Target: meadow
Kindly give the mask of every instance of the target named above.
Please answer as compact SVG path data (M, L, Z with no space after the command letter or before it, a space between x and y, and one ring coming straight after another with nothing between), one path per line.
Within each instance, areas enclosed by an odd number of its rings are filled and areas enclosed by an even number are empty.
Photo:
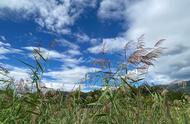
M58 91L48 91L45 95L36 93L26 93L21 96L16 95L12 89L8 89L0 92L0 122L3 124L29 124L27 123L35 124L39 123L40 124L188 124L190 119L190 105L188 99L188 95L184 96L184 94L180 95L172 99L169 98L168 92L154 89L152 91L148 90L144 87L138 88L138 93L136 94L132 93L132 91L123 87L121 87L114 91L108 88L103 91L102 90L98 90L88 93L84 93L78 90L71 93L69 93ZM172 94L173 96L177 94Z

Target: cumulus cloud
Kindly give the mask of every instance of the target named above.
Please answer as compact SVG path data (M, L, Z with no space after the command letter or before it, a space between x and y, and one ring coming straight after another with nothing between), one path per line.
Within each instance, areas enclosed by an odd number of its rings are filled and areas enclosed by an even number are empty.
M69 33L70 31L68 28L68 26L72 25L78 17L83 11L85 7L95 7L96 5L96 0L90 0L92 1L86 0L59 0L61 1L55 0L19 0L19 3L18 0L1 0L0 5L0 7L1 11L0 16L4 17L7 16L3 11L10 11L14 13L21 13L21 14L24 18L33 17L34 21L36 22L42 27L46 28L51 31L63 34L64 33Z
M131 21L129 30L126 32L126 36L131 39L136 37L141 34L146 33L146 44L151 45L157 40L163 38L168 39L164 42L163 46L167 48L164 55L160 58L156 64L155 68L151 69L154 74L154 77L162 77L168 81L175 80L190 80L190 72L189 68L190 64L188 64L190 53L190 47L189 42L190 37L189 34L190 28L186 25L190 25L190 17L188 14L189 9L188 4L190 4L190 1L186 0L182 2L175 0L144 0L137 3L132 6L127 10L126 15ZM167 83L167 81L163 82L161 78L161 81L157 80L157 82Z
M176 0L142 0L140 1L130 2L130 4L125 4L126 9L124 11L118 12L118 15L123 15L125 16L112 17L113 11L106 11L106 14L102 14L102 17L107 17L106 15L112 19L117 18L122 19L126 21L127 28L126 32L123 32L123 38L130 40L137 39L140 35L145 34L145 42L147 46L151 46L158 40L163 38L167 39L162 46L167 48L163 56L156 62L154 67L150 69L152 77L156 80L153 81L160 83L166 83L172 80L190 80L190 64L188 63L190 54L190 43L189 45L190 34L189 36L190 28L187 26L190 25L190 18L189 13L190 9L188 6L190 2L189 0L180 1ZM108 8L113 8L113 5L109 3L112 0L104 0L101 4L103 5L107 2L106 6L101 6L99 12L104 11ZM110 44L110 48L112 47L117 48L118 45L123 42L118 40L117 43ZM98 48L98 46L94 48L90 48L90 51L95 51L95 48ZM120 3L115 2L114 6L119 6ZM117 39L116 37L112 40Z

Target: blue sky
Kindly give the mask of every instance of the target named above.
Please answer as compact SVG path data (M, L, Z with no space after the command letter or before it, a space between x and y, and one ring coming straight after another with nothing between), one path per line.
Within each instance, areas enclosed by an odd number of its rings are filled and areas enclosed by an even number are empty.
M176 80L189 80L190 68L189 60L190 50L189 42L190 36L189 37L190 28L186 25L190 25L190 17L188 13L190 2L187 0L180 2L177 0L121 0L32 0L34 1L26 0L0 0L0 64L10 69L10 75L14 77L18 81L22 78L28 78L28 68L18 61L17 58L30 62L32 61L31 55L33 47L34 48L39 46L49 59L44 77L42 81L47 87L56 88L61 88L65 90L71 90L79 87L78 83L84 78L87 73L91 73L100 69L93 66L91 62L94 59L101 57L99 53L104 44L108 53L107 57L112 58L112 62L118 61L117 52L121 53L127 41L137 39L140 35L145 34L145 42L147 46L151 46L158 40L163 38L167 39L163 46L167 48L162 57L155 63L155 67L150 68L149 78L150 82L155 82L164 84ZM81 86L84 90L89 88L82 85ZM54 41L54 47L51 47L52 41ZM100 87L98 85L93 87Z

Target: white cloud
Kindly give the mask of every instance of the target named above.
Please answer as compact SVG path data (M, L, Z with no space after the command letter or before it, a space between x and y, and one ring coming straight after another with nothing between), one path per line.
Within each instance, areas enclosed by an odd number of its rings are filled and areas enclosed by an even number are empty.
M0 54L4 54L12 52L10 50L1 46L0 49Z
M29 70L25 68L21 68L16 67L12 68L12 71L11 69L9 74L11 77L15 77L13 78L17 80L24 79L29 79L30 78L29 71Z
M57 89L66 91L70 91L78 89L80 86L81 90L85 86L80 82L84 80L87 73L92 72L98 71L99 69L91 67L81 66L76 66L72 68L66 68L64 67L60 70L54 71L56 70L52 70L48 72L44 73L44 75L42 76L46 76L46 77L42 77L43 78L41 81L40 85L57 90ZM13 66L8 64L0 63L0 65L7 69L9 72L7 75L13 79L14 79L14 81L15 85L19 85L20 81L23 80L30 88L31 83L30 72L31 72L30 70L26 68ZM0 74L0 79L9 79L1 74ZM49 77L53 79L54 80L49 80L47 77L48 76Z
M1 65L2 66L8 70L10 72L6 75L8 75L8 77L4 76L1 74L0 75L0 79L5 80L10 80L8 79L12 78L14 82L11 83L15 83L13 84L18 88L20 84L24 86L25 85L27 85L28 88L31 88L31 83L32 81L30 77L30 70L28 69L14 66L2 63L0 63ZM81 89L83 85L81 84L70 83L66 84L63 82L57 82L55 83L49 80L45 79L44 79L42 80L41 81L40 86L44 86L51 89L57 90L60 89L58 90L69 91L76 90L80 85ZM22 79L25 82L21 82ZM0 84L0 87L4 85Z
M0 63L0 66L8 70L9 74L8 72L8 76L12 78L16 81L19 81L21 79L29 79L30 78L29 71L30 73L29 69L24 68L22 67L18 67L3 63ZM3 78L7 79L6 78L6 77L1 74L0 75L1 80Z
M33 51L35 49L40 51L40 55L41 53L43 57L47 59L47 58L50 59L60 59L66 57L64 55L58 52L53 50L49 50L45 48L39 47L27 46L29 47L24 47L22 48L26 50ZM30 57L32 57L32 54L30 54Z
M28 46L29 47L24 47L22 48L26 50L33 51L35 49L40 50L40 54L45 58L49 60L56 60L64 63L65 66L73 66L78 64L81 63L82 60L74 57L70 55L76 54L78 53L72 53L71 51L71 54L67 54L58 52L54 50L49 50L45 48L40 47L36 47ZM29 54L29 57L33 58L33 55L31 54Z
M22 52L22 50L17 49L10 47L12 46L8 43L5 43L0 41L0 59L9 59L4 55L11 54L18 54Z
M156 82L163 83L168 81L181 79L182 80L190 80L190 64L188 63L190 54L190 43L189 45L190 34L189 36L190 28L187 26L190 25L190 18L189 13L190 9L188 5L190 5L190 1L188 0L178 1L180 0L142 0L140 1L130 2L130 4L125 4L127 10L122 11L124 16L120 16L116 17L108 16L112 19L116 18L120 18L126 20L126 24L128 27L125 33L123 33L123 38L130 40L137 39L140 35L145 34L145 41L146 45L150 46L154 44L158 40L163 38L168 39L164 42L163 46L167 48L164 55L155 63L155 67L151 69L151 73ZM107 8L112 8L113 5L107 3L107 7L104 7L104 11ZM105 17L112 14L112 12L107 11ZM121 4L116 2L114 6L118 6ZM123 42L118 41L117 44L118 45ZM98 11L103 11L102 9ZM109 0L104 1L110 1Z
M5 57L7 56L1 55L0 56L0 60L3 60L4 58L4 60L9 58Z
M190 28L186 25L190 25L190 17L188 13L190 10L189 6L190 2L189 0L184 0L183 2L176 0L144 0L139 2L128 8L126 15L131 22L130 27L126 34L128 38L133 39L139 35L146 33L146 45L152 45L157 40L163 38L168 39L164 42L163 46L167 48L165 55L159 59L159 60L156 64L155 68L151 69L154 74L154 78L156 78L158 82L167 83L167 81L176 80L180 79L181 80L190 80L190 67L189 69L190 64L188 64L190 53L190 43L189 45L190 34L189 36ZM163 80L168 80L164 82Z
M72 68L66 68L64 67L60 70L54 71L56 70L52 70L48 72L44 73L43 77L44 75L45 77L41 81L41 85L46 86L44 87L51 88L57 90L57 89L66 91L70 91L75 90L80 87L81 89L84 88L84 85L80 82L84 80L87 73L92 72L98 71L99 69L91 67L81 66L76 66ZM30 75L30 70L26 68L19 67L13 66L8 64L0 63L0 65L7 69L9 71L8 76L14 79L15 84L19 84L19 83L22 79L28 83L29 87L31 82ZM7 79L5 76L1 75L0 74L0 78L3 79ZM47 78L46 77L49 77L53 79L54 80L51 80Z
M21 51L21 50L8 47L9 48L2 46L0 46L0 54L4 54L15 53L20 53Z
M83 81L84 81L87 73L94 72L98 71L99 69L91 67L81 66L77 66L70 68L66 68L64 67L60 70L55 71L51 70L51 71L44 74L44 76L46 76L50 77L55 80L46 80L42 81L45 85L46 87L51 88L63 90L68 91L74 90L80 87L81 89L84 88L84 85L80 83ZM56 82L57 83L52 83L52 82Z
M58 39L60 40L55 40L55 43L57 43L62 46L65 47L76 50L80 48L79 46L74 43L68 41L64 39Z
M22 13L19 15L21 15L25 18L30 17L34 17L35 22L36 22L42 27L46 28L51 31L63 34L64 33L69 33L70 31L68 28L68 26L72 25L75 21L78 16L82 13L84 8L87 7L95 7L96 5L96 0L88 1L90 0L60 0L59 2L56 0L19 0L19 3L18 0L1 0L0 7L1 10L7 11L7 9L13 12L14 13ZM7 12L1 12L0 16L7 16L6 13Z
M8 43L0 42L0 46L3 46L10 47L12 46Z
M167 39L163 46L168 48L163 56L159 60L156 64L155 68L151 68L151 73L158 82L163 82L171 80L179 79L183 79L190 80L190 64L189 66L190 46L189 42L190 36L189 34L190 28L187 26L190 25L190 18L189 13L190 9L188 5L190 5L190 0L183 0L183 2L176 0L144 0L132 2L127 1L123 0L102 0L98 12L98 16L102 19L108 19L125 20L128 27L128 30L121 36L114 38L103 39L102 43L88 49L91 53L96 53L100 52L105 44L106 51L113 52L117 51L122 50L126 40L136 39L138 37L142 34L146 35L145 41L148 46L152 45L158 40L163 38ZM1 9L5 8L14 11L24 13L21 15L28 16L28 15L36 17L35 21L43 27L53 31L61 33L65 33L69 32L67 27L75 22L76 18L81 14L85 6L89 6L93 7L96 6L95 1L91 2L87 0L66 0L63 2L59 3L54 0L20 0L19 2L16 0L2 0L0 6ZM62 53L59 53L55 51L51 51L45 50L46 52L50 52L49 56L53 59L57 59L61 60L66 61L68 65L76 66L77 59L69 57ZM10 52L9 45L4 43L0 42L1 49L0 50L0 54L3 55ZM69 45L65 40L63 44L66 44L75 50L68 53L79 55L78 46L76 45ZM82 35L80 37L84 42L90 39L88 36ZM0 15L2 16L2 12Z
M91 40L89 36L84 33L79 33L75 35L78 41L81 42L90 42L90 40Z
M96 44L100 43L101 39L99 38L93 38L84 33L80 33L82 32L74 34L74 37L76 37L77 42L82 43L88 43L92 45L98 45Z
M6 37L4 36L0 36L0 39L4 41L6 41Z
M103 50L106 52L112 53L110 52L116 52L124 49L124 47L127 42L126 38L122 37L117 37L115 38L109 38L103 39L102 43L98 45L92 47L87 50L92 53L96 53L96 54L101 52Z
M51 71L44 74L46 76L48 76L57 80L57 82L66 83L78 83L83 79L84 79L86 74L90 72L94 72L98 70L97 68L93 68L84 66L74 66L76 67L68 68L63 68L62 70L56 71Z
M79 88L79 86L82 90L83 86L82 84L76 84L72 83L68 84L57 82L58 83L53 83L47 80L42 80L42 85L43 85L47 88L58 90L67 91L73 91Z
M73 50L71 49L66 52L66 53L72 56L81 55L83 54L78 50Z
M102 0L100 4L100 9L99 7L98 15L100 18L107 19L112 19L116 20L118 19L122 19L123 15L124 17L124 12L127 6L126 5L128 4L128 0Z

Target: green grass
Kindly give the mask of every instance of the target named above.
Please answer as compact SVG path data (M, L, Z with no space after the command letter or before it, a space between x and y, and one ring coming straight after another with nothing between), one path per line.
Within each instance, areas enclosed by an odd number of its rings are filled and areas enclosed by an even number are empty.
M5 91L1 91L0 98L0 122L7 124L30 124L28 123L37 124L188 124L190 119L190 106L185 99L177 100L167 100L167 96L163 95L160 95L160 93L142 94L133 95L128 91L121 88L113 92L109 90L95 92L85 94L79 91L73 92L67 95L61 92L50 92L45 95L34 93L23 94L22 96L15 96L13 90L8 89Z

